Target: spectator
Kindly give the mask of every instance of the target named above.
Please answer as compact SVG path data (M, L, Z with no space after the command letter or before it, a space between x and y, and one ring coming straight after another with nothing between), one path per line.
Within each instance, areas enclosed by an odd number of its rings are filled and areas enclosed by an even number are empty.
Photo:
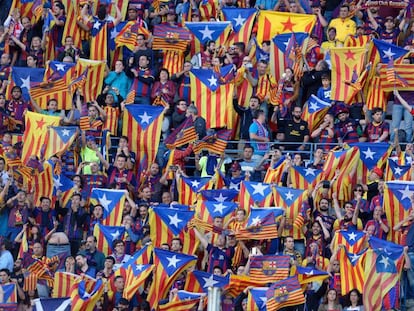
M331 20L328 27L330 28L333 27L336 29L337 33L336 38L339 42L344 43L347 36L350 35L354 35L356 31L356 23L351 19L350 14L350 9L348 5L342 5L339 10L339 17Z

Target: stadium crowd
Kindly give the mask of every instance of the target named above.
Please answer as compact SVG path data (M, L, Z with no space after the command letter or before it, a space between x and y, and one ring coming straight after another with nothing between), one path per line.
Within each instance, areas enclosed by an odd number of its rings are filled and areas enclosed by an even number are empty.
M398 68L410 68L414 34L411 1L355 1L283 0L69 1L14 1L0 28L0 281L0 310L32 310L39 303L53 309L51 299L71 297L72 310L207 310L207 287L221 287L220 310L414 310L414 240L413 95L409 79L397 74ZM357 48L363 48L363 61L346 75L344 68ZM77 70L79 64L90 59L104 65L103 73L92 76L92 64ZM288 34L284 52L279 57L273 35ZM218 21L230 21L230 30L212 39ZM27 82L23 74L43 68L41 80ZM280 12L267 29L260 17L267 12ZM53 90L58 81L66 81L64 98ZM38 134L54 127L62 147L48 134ZM302 19L311 16L310 27L293 28ZM187 31L198 23L200 37ZM280 18L284 30L271 32ZM336 100L342 91L354 96ZM391 83L391 89L381 90L381 83ZM134 119L142 119L137 127L130 127ZM385 50L390 55L387 62L381 57ZM41 122L58 120L46 128ZM183 38L184 48L173 48ZM149 134L143 134L146 128L157 127ZM85 88L95 78L95 88ZM119 33L117 38L111 37L114 29ZM98 39L105 29L103 42ZM108 47L115 38L115 48Z

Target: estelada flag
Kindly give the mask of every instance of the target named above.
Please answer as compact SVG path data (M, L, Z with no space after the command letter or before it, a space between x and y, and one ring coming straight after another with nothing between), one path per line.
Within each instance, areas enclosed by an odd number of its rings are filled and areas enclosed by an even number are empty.
M44 149L47 144L48 135L48 126L58 126L60 121L60 117L54 116L50 116L33 112L27 111L25 115L25 131L23 135L23 139L24 143L23 146L21 159L22 163L27 164L31 156L37 156L38 159L44 159Z
M359 253L352 253L347 251L343 248L341 248L338 253L339 257L340 272L341 288L341 294L344 295L348 294L352 289L357 289L361 292L363 292L364 284L364 270L365 250Z
M332 68L332 86L331 99L338 101L345 101L349 97L353 90L351 86L349 85L349 81L352 81L353 74L355 73L359 76L363 69L366 51L365 47L357 47L355 48L334 48L330 49L330 53Z
M259 182L242 181L241 183L239 197L240 208L243 208L246 212L246 214L249 214L251 206L271 206L273 198L272 190L272 186L273 185Z
M256 17L257 10L254 8L222 8L221 12L222 12L225 21L231 21L233 28L233 32L229 38L229 45L239 42L245 43L250 42L251 33Z
M56 126L57 127L51 126L53 127L49 127L48 140L46 147L45 153L44 155L45 159L50 159L50 157L57 154L59 156L65 152L72 144L76 138L78 133L78 128L74 126L68 126L64 127Z
M85 59L80 58L76 63L74 77L78 77L87 70L87 76L83 85L80 89L84 97L84 101L87 102L94 101L102 88L105 74L106 62L97 60L93 60ZM102 47L99 48L102 49Z
M125 201L125 190L108 189L98 188L93 188L92 190L90 199L91 199L90 203L95 205L98 204L102 205L103 209L103 213L102 224L106 226L120 226L122 222L122 218Z
M414 90L414 64L399 64L395 63L394 66L395 75L399 77L404 80L407 84L406 86L403 86L402 83L397 83L391 80L387 76L387 64L382 64L380 70L381 86L384 92L392 92L395 88L400 90L409 91Z
M386 181L397 180L406 181L410 181L411 179L411 164L401 165L399 165L396 160L395 162L393 159L388 159L384 176L384 180Z
M100 299L104 292L104 285L102 279L97 279L92 289L88 290L87 285L85 280L82 280L78 283L76 283L72 286L70 298L72 299L71 310L88 311L92 311L94 308L98 300Z
M228 65L221 68L219 72L209 69L192 69L190 72L190 84L194 92L191 92L191 98L198 110L198 114L206 120L206 128L219 128L226 127L230 130L233 126L233 107L232 105L234 84L230 82L222 83L222 78L227 77L234 70L233 65Z
M310 33L316 21L316 16L309 14L298 14L272 11L262 10L259 12L258 20L257 41L261 44L263 41L270 40L276 35L284 33L301 32Z

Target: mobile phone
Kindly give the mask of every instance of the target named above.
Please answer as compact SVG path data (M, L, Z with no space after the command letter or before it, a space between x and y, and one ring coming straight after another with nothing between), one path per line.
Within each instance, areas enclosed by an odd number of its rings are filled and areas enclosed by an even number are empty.
M170 165L170 169L173 171L177 171L178 167L177 165Z
M253 254L251 255L257 255L258 251L257 253L257 247L252 247L251 253Z

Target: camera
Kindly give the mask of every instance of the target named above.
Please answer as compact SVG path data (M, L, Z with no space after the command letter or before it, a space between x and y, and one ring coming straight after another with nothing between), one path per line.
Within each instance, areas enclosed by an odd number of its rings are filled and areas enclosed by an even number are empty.
M178 166L176 165L170 165L170 169L173 171L177 171L178 170Z
M247 63L245 66L245 68L249 68L247 69L253 68L253 67L252 63Z
M331 188L330 187L330 182L326 180L322 182L322 188L327 189Z

